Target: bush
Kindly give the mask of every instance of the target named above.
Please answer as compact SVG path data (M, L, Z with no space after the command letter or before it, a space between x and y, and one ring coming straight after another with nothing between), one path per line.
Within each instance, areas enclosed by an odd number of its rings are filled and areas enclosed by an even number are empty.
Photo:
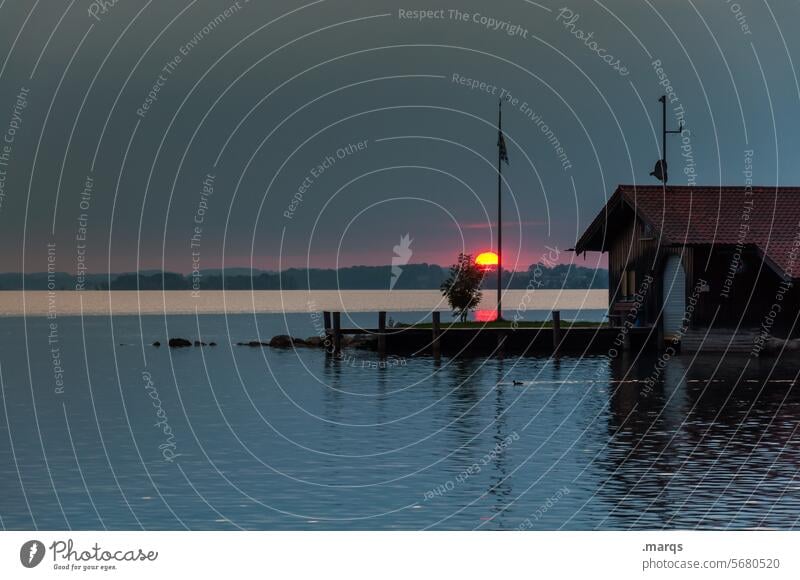
M475 265L471 255L459 253L458 262L450 267L449 277L441 284L440 289L443 295L447 300L453 312L453 317L459 317L462 322L466 322L469 311L476 309L481 300L482 294L480 288L483 278L483 271Z

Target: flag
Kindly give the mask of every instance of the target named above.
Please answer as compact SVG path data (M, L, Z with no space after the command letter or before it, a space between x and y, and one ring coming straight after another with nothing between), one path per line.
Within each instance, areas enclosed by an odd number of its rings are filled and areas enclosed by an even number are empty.
M497 143L499 150L499 157L500 161L504 161L509 165L509 160L507 152L506 144L504 138L501 128L498 132L498 143Z

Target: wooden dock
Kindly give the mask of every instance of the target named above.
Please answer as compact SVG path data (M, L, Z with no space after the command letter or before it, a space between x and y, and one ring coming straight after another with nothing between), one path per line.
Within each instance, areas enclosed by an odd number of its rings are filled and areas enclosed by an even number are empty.
M759 329L741 328L736 330L730 329L701 329L689 329L683 336L680 344L681 352L686 353L708 352L751 353L758 347Z
M432 312L432 321L429 325L386 327L386 312L378 312L378 326L374 328L341 328L341 312L323 312L325 333L332 354L340 353L345 344L354 338L363 346L367 342L381 355L433 355L466 356L500 354L595 354L604 353L613 356L628 350L641 348L656 343L657 335L651 328L634 327L630 328L605 326L579 326L562 323L559 311L553 311L551 325L538 327L522 326L515 327L509 322L508 326L498 326L494 323L476 327L460 327L441 324L441 312Z

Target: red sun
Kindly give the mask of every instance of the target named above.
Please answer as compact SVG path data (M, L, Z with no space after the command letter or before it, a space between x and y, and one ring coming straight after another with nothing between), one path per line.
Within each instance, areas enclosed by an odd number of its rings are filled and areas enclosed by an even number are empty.
M499 259L497 254L492 251L480 253L475 259L475 264L479 266L494 266L498 265Z

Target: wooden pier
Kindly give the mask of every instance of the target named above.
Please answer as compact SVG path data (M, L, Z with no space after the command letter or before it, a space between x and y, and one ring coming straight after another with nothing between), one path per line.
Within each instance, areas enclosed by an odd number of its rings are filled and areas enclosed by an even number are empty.
M657 344L657 334L651 327L580 326L570 323L565 325L558 310L552 313L551 323L533 327L528 324L500 326L495 323L479 326L442 325L440 311L432 312L431 323L396 327L386 327L386 312L380 311L376 328L342 328L340 312L323 312L326 339L331 355L341 353L343 347L355 341L361 348L372 348L381 355L430 355L437 357L443 354L454 356L521 354L595 354L604 353L612 355Z

